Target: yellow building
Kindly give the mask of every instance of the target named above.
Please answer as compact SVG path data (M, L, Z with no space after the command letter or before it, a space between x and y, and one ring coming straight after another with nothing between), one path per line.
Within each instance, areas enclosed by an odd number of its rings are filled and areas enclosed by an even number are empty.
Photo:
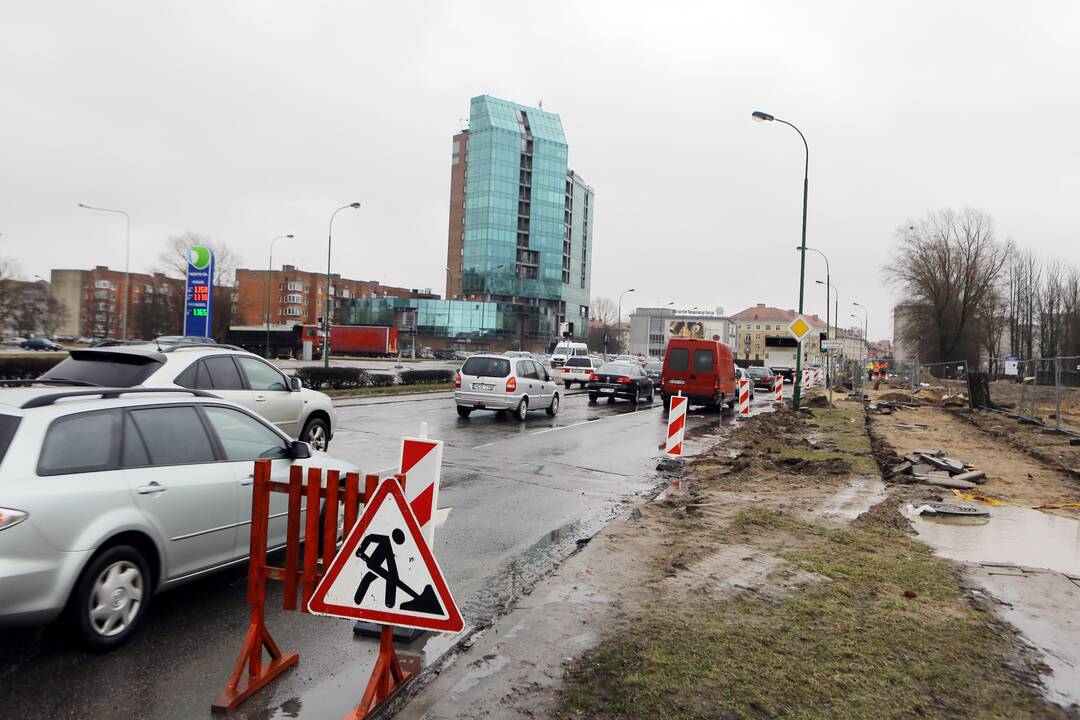
M770 337L791 337L786 327L799 315L796 311L767 306L763 302L731 316L736 323L736 339L733 349L736 359L754 362L764 362L766 358L766 347L765 338ZM816 315L803 315L817 331L810 334L803 342L803 363L821 363L820 334L827 330L825 321Z

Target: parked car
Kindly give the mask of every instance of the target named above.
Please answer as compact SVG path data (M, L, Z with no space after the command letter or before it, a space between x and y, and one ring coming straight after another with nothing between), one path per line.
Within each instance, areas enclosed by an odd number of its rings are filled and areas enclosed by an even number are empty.
M648 360L643 367L643 368L646 373L653 381L656 388L661 387L662 373L662 369L663 365L662 361L656 360Z
M455 377L454 399L459 417L466 418L475 410L512 411L519 421L524 421L530 410L545 410L550 417L558 414L560 403L560 396L553 378L547 370L534 360L526 358L509 358L504 355L488 354L475 354L466 360Z
M23 340L19 345L22 349L38 351L38 350L51 351L62 351L64 347L44 337L33 337L28 339Z
M311 443L316 450L327 450L336 426L336 412L329 397L322 393L302 387L300 380L286 376L276 367L258 356L230 345L179 343L174 345L132 344L72 350L69 356L40 377L45 380L82 382L105 387L173 387L208 390L263 416L287 435Z
M614 402L616 398L627 399L636 405L643 399L652 404L654 396L654 383L637 363L607 363L600 366L590 378L588 385L589 402L594 405L601 395L606 396L609 402Z
M678 392L688 397L691 404L719 407L725 404L732 407L736 399L736 389L733 356L730 347L720 341L697 339L671 338L668 343L665 353L662 371L662 395L665 409L669 408L670 397Z
M309 444L292 440L273 425L245 408L201 390L130 388L124 389L27 387L0 391L0 626L45 624L63 615L86 646L103 651L125 643L145 618L154 595L209 572L241 561L249 555L253 459L272 459L272 479L287 482L293 464L358 473L356 465L313 452ZM284 546L286 539L288 495L271 493L268 548Z
M570 389L573 383L577 383L582 387L586 386L594 372L602 364L600 360L591 356L575 356L567 359L557 376L563 383L566 389Z
M770 368L761 366L752 366L746 369L755 388L760 387L768 391L773 391L775 386L775 378L776 376Z
M8 337L3 339L0 343L7 346L21 346L22 343L26 342L27 339L22 337Z
M735 365L734 370L736 376L736 380L746 380L749 384L749 398L752 402L755 397L755 384L752 377L747 370Z

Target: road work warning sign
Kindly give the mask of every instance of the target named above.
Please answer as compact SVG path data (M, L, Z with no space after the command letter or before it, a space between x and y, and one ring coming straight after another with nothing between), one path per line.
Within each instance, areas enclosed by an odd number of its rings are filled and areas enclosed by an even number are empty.
M463 620L442 574L400 486L395 479L389 478L381 484L319 583L308 605L310 613L362 620L383 624L455 633L463 629Z

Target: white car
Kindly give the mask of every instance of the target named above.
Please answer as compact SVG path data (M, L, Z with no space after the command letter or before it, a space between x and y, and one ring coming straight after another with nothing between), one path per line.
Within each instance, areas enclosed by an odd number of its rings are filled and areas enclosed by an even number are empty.
M581 387L585 387L596 370L602 363L599 359L591 356L575 356L567 359L560 370L556 374L556 379L563 382L565 389L570 389L573 383L578 383Z
M519 421L524 422L530 410L545 410L548 415L554 417L559 413L560 397L554 379L546 369L533 360L525 358L509 358L504 355L477 354L469 357L455 376L454 399L458 415L466 419L475 410L492 410L498 413L512 412Z
M315 450L326 451L336 426L336 411L328 395L303 387L298 379L288 377L273 365L256 355L230 345L183 343L168 345L148 343L71 350L70 356L41 376L45 380L104 387L175 387L210 391L222 398L235 402L267 419L288 436L310 443Z
M287 483L293 465L359 473L357 466L316 453L306 443L294 441L256 414L201 389L27 387L0 390L0 625L38 625L64 615L79 638L93 649L105 650L122 644L142 621L154 594L249 557L254 459L271 458L271 479ZM274 549L286 544L288 494L271 493L268 547Z

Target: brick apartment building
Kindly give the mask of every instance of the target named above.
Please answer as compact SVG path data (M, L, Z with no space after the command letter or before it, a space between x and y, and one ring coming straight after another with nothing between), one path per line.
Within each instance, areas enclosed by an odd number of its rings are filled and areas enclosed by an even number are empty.
M50 295L66 308L65 318L55 329L56 335L120 338L123 324L125 277L124 272L97 265L93 270L56 269L51 271ZM127 335L129 339L179 333L181 329L185 288L183 280L161 274L130 273L128 285L130 316L127 323Z
M752 361L762 361L766 359L766 347L765 338L770 337L790 337L786 327L799 315L796 311L767 306L759 302L756 306L748 308L732 316L737 325L735 345L733 349L737 359ZM803 342L803 354L805 362L819 362L821 358L820 346L818 334L827 330L825 322L818 315L803 315L819 333L813 333Z
M270 322L275 325L316 324L324 314L326 297L326 277L324 273L304 271L290 265L283 265L281 270L268 271L264 270L238 269L236 275L238 305L232 324L239 326L263 325L266 321L267 295L269 277L269 300ZM376 281L354 280L331 274L330 292L332 301L331 323L342 301L358 298L438 298L429 291L382 285Z

